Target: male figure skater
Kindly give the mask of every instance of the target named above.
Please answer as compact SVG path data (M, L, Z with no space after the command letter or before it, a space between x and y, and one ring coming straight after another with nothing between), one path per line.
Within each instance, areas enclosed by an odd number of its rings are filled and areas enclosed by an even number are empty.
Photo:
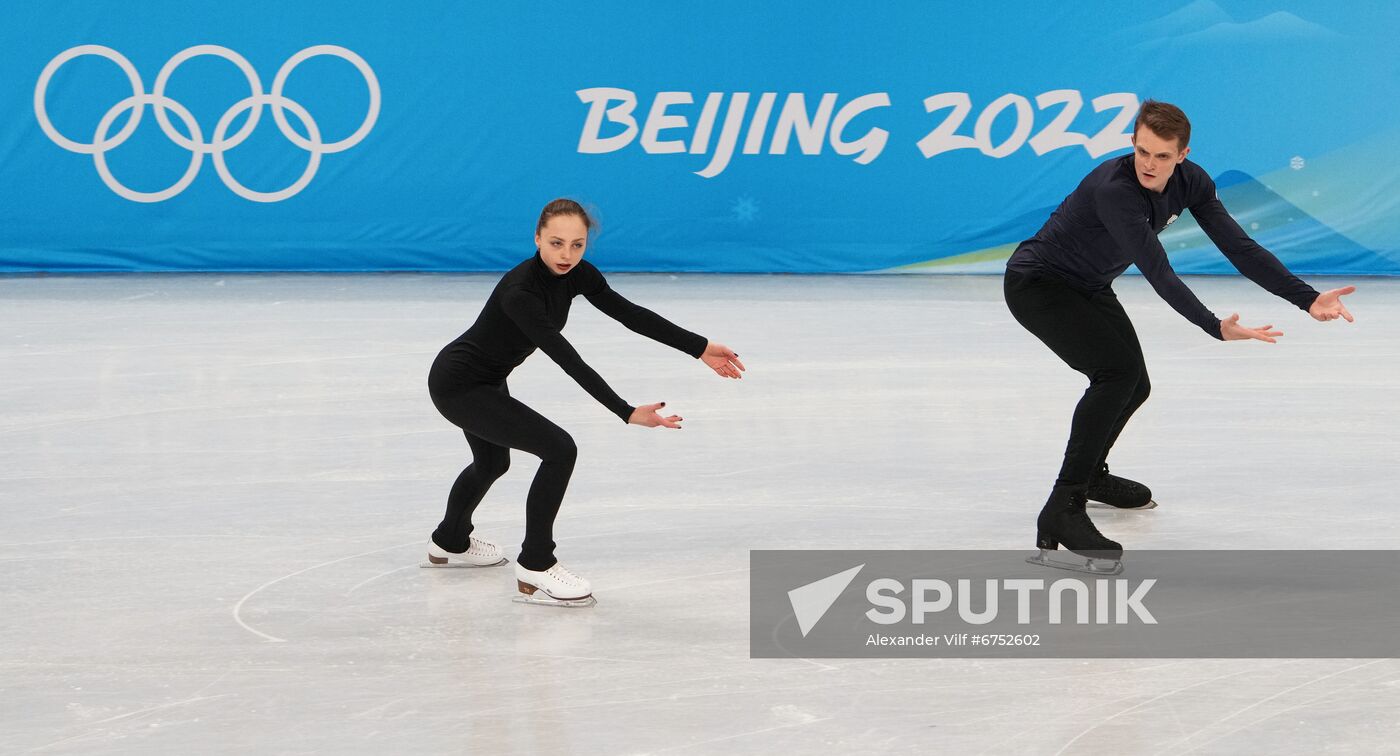
M1320 293L1288 271L1276 257L1249 237L1219 202L1213 180L1200 166L1188 160L1191 123L1175 105L1149 100L1143 104L1135 121L1132 154L1113 158L1097 166L1061 204L1034 237L1023 242L1009 259L1004 281L1005 298L1014 318L1070 366L1088 377L1089 385L1076 407L1062 466L1037 522L1038 563L1092 572L1120 572L1122 546L1099 533L1085 511L1088 498L1120 508L1143 509L1156 506L1146 485L1108 474L1107 455L1133 413L1148 397L1150 385L1140 343L1110 284L1131 264L1136 264L1155 291L1182 315L1215 339L1275 341L1282 331L1240 325L1238 313L1222 320L1205 307L1174 272L1156 235L1188 209L1221 253L1246 277L1322 321L1353 318L1340 299L1356 290L1349 286ZM1087 559L1072 565L1051 560L1049 554L1060 546Z

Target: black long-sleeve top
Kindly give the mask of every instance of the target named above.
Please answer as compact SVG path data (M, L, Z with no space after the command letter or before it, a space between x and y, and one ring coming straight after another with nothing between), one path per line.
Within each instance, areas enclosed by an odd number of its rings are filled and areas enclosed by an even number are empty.
M1083 291L1099 291L1109 286L1131 263L1136 265L1158 294L1180 314L1219 340L1220 320L1204 306L1173 270L1157 235L1188 208L1207 235L1237 270L1261 287L1307 311L1319 293L1288 271L1274 255L1251 239L1218 201L1214 181L1201 167L1187 159L1178 165L1161 193L1141 187L1135 172L1133 154L1107 160L1090 172L1033 237L1021 243L1008 262L1008 267L1019 271L1047 269Z
M599 310L635 332L699 358L709 344L706 338L679 327L653 312L627 300L610 288L602 273L589 262L580 260L575 267L564 275L554 275L537 253L517 266L502 278L486 301L475 323L442 351L438 362L448 378L467 383L500 383L537 348L542 350L586 391L626 423L635 409L618 396L595 370L587 365L561 332L566 323L573 298L581 294Z

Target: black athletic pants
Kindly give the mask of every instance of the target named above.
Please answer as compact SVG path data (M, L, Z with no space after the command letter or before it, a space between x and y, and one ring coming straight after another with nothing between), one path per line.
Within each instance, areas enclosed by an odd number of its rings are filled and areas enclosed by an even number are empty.
M1089 378L1089 385L1074 411L1070 436L1056 486L1082 487L1102 463L1129 419L1149 395L1150 385L1141 348L1130 320L1111 288L1093 293L1080 292L1049 271L1026 272L1008 269L1003 283L1007 305L1018 322L1048 346L1063 361Z
M529 570L545 570L556 564L552 528L576 461L577 449L572 437L560 427L511 396L505 383L491 384L460 383L441 379L434 373L429 382L431 399L444 417L462 429L473 454L473 462L462 471L451 488L444 518L431 537L436 544L451 552L466 550L472 530L471 515L494 481L506 472L509 466L509 449L516 448L539 457L541 461L528 493L526 503L526 531L517 563Z

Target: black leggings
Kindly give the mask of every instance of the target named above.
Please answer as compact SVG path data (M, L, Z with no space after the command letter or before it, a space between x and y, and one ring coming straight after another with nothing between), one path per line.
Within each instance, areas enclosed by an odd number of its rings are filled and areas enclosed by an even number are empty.
M490 486L509 469L509 448L520 449L542 459L527 496L525 536L517 562L528 570L545 570L556 564L552 528L576 460L577 448L570 434L509 394L506 384L456 384L430 380L430 395L436 407L446 419L464 430L474 461L461 472L451 489L444 519L431 536L435 544L451 552L466 550L473 527L470 517Z
M1150 385L1142 351L1132 324L1111 288L1095 293L1080 292L1050 272L1024 272L1008 269L1004 281L1004 294L1010 310L1018 322L1048 346L1063 361L1089 378L1090 383L1075 409L1064 460L1055 485L1076 487L1086 485L1092 473L1106 462L1107 455L1133 413L1149 397Z

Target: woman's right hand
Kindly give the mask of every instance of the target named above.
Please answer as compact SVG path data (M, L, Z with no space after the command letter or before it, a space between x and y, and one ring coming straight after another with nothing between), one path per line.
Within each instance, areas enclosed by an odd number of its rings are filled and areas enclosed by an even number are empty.
M1236 313L1221 321L1221 335L1223 340L1238 340L1255 339L1271 343L1276 343L1275 337L1282 336L1284 332L1271 330L1274 326L1268 325L1261 327L1247 327L1239 324L1240 315Z
M638 406L633 412L629 419L628 423L648 427L664 427L678 429L682 427L678 424L684 419L676 415L662 416L657 411L665 406L665 401L660 403Z

